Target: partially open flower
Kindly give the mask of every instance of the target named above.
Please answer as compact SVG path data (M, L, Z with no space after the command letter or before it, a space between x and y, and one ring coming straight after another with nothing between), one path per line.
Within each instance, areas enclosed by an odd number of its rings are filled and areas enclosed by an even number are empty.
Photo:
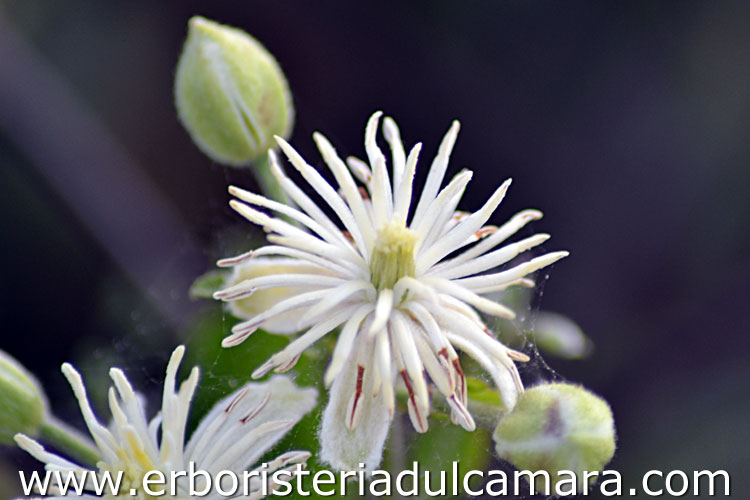
M192 398L198 383L199 369L194 367L189 377L177 391L176 382L177 373L185 349L181 346L174 351L167 367L161 412L147 422L144 405L121 370L114 368L109 372L115 386L109 390L109 404L113 419L111 426L101 425L91 408L81 376L70 364L64 364L62 369L78 399L83 417L101 458L97 465L99 475L109 470L110 474L125 473L118 498L151 499L142 489L144 473L159 470L169 479L171 472L187 471L191 462L195 464L195 469L207 472L213 477L220 471L231 471L239 477L254 464L316 404L316 392L313 388L299 389L287 377L277 376L264 383L250 383L218 403L203 419L189 441L185 444L185 432ZM47 466L46 470L82 473L87 469L45 450L41 444L22 433L15 437L18 445ZM268 473L284 468L293 473L297 464L303 463L311 454L303 451L292 451L281 455L267 464ZM187 485L178 482L179 491L175 498L166 493L160 498L188 500ZM264 488L258 479L249 498L261 498ZM206 498L217 500L223 498L214 487ZM204 489L204 485L198 483L197 491Z
M325 269L310 265L301 259L256 257L252 259L246 260L237 265L233 266L233 273L226 280L226 287L233 287L249 280L276 275L287 274L296 274L301 272L329 277L332 273ZM230 310L235 317L248 319L255 317L276 304L304 292L304 287L289 286L287 287L275 287L257 291L247 298L234 300L228 303ZM298 316L297 311L290 311L273 316L266 321L263 326L268 331L285 334L296 333L300 329L297 325ZM226 265L225 260L221 263Z
M468 411L466 383L456 348L473 357L490 373L507 406L512 407L523 386L514 361L528 361L528 357L501 344L485 325L476 310L500 318L514 318L512 309L482 296L514 285L534 286L526 276L566 256L567 252L549 253L497 272L496 268L549 239L547 234L538 234L504 246L496 247L542 213L525 209L500 227L485 225L505 195L511 180L504 181L480 210L472 214L455 211L472 174L464 170L440 190L459 127L456 121L447 133L434 160L421 195L413 197L413 181L421 144L417 144L407 155L394 120L386 118L382 127L392 155L392 175L386 170L386 158L375 142L381 113L374 114L366 127L365 145L370 164L350 157L348 167L321 133L313 136L339 187L335 189L283 139L276 138L287 159L339 218L342 228L285 174L275 155L270 152L272 172L295 207L231 186L231 206L248 220L270 231L269 245L240 256L220 261L219 266L244 266L259 258L251 276L214 294L217 300L251 302L254 296L272 290L283 290L271 308L264 298L258 312L233 328L223 344L227 348L241 343L259 328L282 331L307 330L253 373L258 378L273 370L280 372L291 369L305 349L336 328L342 328L324 381L332 388L321 426L321 457L338 469L355 469L361 461L369 468L377 467L395 406L394 385L401 379L408 394L408 411L416 431L426 432L430 408L428 378L447 399L453 422L471 431L476 425ZM254 207L272 210L300 224L296 225L261 212ZM281 271L274 256L287 262ZM277 323L284 316L282 329Z
M40 430L47 413L47 405L43 390L35 378L17 361L6 353L0 350L0 445L12 445L14 434L21 432L36 436Z
M273 135L288 136L292 126L294 110L285 77L274 57L255 39L241 30L216 23L202 17L197 16L190 19L188 36L177 67L174 92L179 118L201 150L217 162L234 166L246 166L274 145Z

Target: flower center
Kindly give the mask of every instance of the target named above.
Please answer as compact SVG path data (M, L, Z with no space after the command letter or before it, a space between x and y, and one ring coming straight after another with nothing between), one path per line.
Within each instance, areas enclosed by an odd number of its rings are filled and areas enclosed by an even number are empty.
M156 467L142 449L134 450L134 453L130 454L126 451L120 448L117 452L120 461L115 464L99 463L100 472L108 471L113 480L117 480L118 474L122 474L119 493L115 498L127 498L137 500L150 500L158 498L173 498L167 494L166 487L158 485L153 485L149 488L154 492L161 492L162 495L153 496L146 493L142 488L144 475L149 471L156 470ZM130 493L135 492L135 495ZM112 498L108 496L105 498Z
M389 223L378 232L370 262L371 281L377 290L392 288L401 277L414 275L415 267L414 250L417 237L413 231L401 225Z

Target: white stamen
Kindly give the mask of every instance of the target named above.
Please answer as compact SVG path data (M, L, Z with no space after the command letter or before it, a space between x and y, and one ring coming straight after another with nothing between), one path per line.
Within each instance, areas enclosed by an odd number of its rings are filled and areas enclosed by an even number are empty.
M412 220L412 225L418 225L423 217L429 212L427 209L434 199L442 183L447 168L448 162L460 128L460 122L454 121L440 144L438 154L434 160L429 170L428 176Z
M421 274L444 257L461 246L469 236L483 226L503 199L511 182L509 178L498 188L480 210L474 213L462 221L442 238L420 256L417 268L417 273Z
M393 291L390 289L384 289L379 292L377 302L375 306L374 319L370 327L368 335L370 336L379 332L384 328L391 315L391 312L393 308Z
M426 278L423 280L435 288L453 296L463 301L472 305L483 312L502 318L511 319L515 318L515 313L508 307L478 295L466 288L457 284L453 281L439 278Z
M398 127L395 122L391 117L385 117L383 124L383 134L390 147L392 154L393 184L394 189L393 198L397 200L399 191L402 185L402 181L405 165L405 152Z
M364 305L355 311L342 329L337 341L331 360L324 377L324 382L327 388L330 386L334 379L339 373L350 354L357 334L360 330L360 326L365 317L373 311L373 306L369 305Z
M372 228L372 222L368 214L361 196L353 179L346 166L337 154L334 148L322 134L314 133L314 139L323 158L339 184L345 195L345 199L352 212L363 235L365 246L360 250L366 262L369 262L367 258L372 248L374 237L374 232Z
M269 155L271 171L274 176L288 196L308 215L315 220L321 225L326 228L333 234L340 234L340 229L330 219L312 200L290 178L286 176L278 161L277 157L273 150L269 150ZM341 234L339 240L342 245L350 247L350 243Z
M501 283L505 283L516 280L547 266L569 255L568 251L561 251L547 254L533 259L508 270L498 273L454 280L453 283L460 285L469 289L473 289L491 286Z
M396 192L395 197L394 211L393 218L395 223L401 225L405 226L408 214L412 196L412 189L416 166L421 148L423 144L419 143L410 151L406 165L406 169L403 175L403 179L400 183Z
M501 265L511 260L521 253L526 251L544 242L551 237L547 234L538 234L506 246L494 251L473 259L462 264L452 265L450 261L431 274L442 278L449 279L464 277L483 272Z
M277 136L276 139L281 148L292 164L329 205L341 220L345 227L352 235L359 248L366 248L362 235L351 212L345 203L338 194L322 177L314 168L307 164L297 152L283 139Z

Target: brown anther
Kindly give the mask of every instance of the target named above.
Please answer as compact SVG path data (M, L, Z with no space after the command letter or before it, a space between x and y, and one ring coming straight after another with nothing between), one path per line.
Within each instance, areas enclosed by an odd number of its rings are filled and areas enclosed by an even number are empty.
M427 423L425 418L419 411L418 405L416 403L415 393L407 373L405 370L401 370L400 374L406 386L409 397L407 402L408 410L413 413L415 418L412 421L419 432L427 432Z
M521 352L512 349L508 349L507 351L508 357L512 359L513 360L521 362L527 362L531 359L530 358L529 356Z
M287 362L277 367L273 370L277 373L284 373L292 369L296 364L299 360L301 356L301 354L299 354Z
M232 412L243 398L247 395L248 389L244 388L241 392L236 395L225 409L225 413L228 414Z
M452 220L456 221L454 222L459 222L463 220L470 215L468 212L460 211L456 211L452 216Z
M259 414L267 405L271 395L270 393L266 393L260 403L244 417L239 421L243 424L245 424Z
M355 388L354 400L351 411L349 415L349 428L353 427L354 419L361 397L363 389L364 375L365 369L363 365L358 365L357 378Z
M499 228L496 226L484 226L477 231L475 232L475 236L479 239L481 239L496 232Z
M467 399L467 395L466 392L467 388L466 383L466 378L464 373L460 365L459 359L455 358L453 361L453 366L458 376L458 380L456 392L459 396L461 402L465 403Z
M351 233L345 230L342 230L341 232L344 237L351 243L353 244L355 243L354 239L351 234Z

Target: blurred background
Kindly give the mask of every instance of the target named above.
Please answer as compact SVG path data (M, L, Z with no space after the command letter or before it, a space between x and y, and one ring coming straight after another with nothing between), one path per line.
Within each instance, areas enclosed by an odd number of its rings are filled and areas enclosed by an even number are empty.
M467 166L476 171L462 207L477 208L503 179L513 176L514 184L494 219L497 224L523 208L540 208L546 215L533 229L554 235L545 249L569 249L572 256L554 266L535 305L574 318L596 346L588 360L568 361L545 357L551 372L586 385L612 403L620 445L611 467L623 473L625 487L638 486L643 471L727 469L735 495L750 494L750 480L744 472L750 461L750 373L747 307L750 291L750 2L520 2L282 2L260 1L108 2L7 0L0 2L0 319L0 345L40 377L57 415L80 424L75 402L59 370L62 361L74 361L101 397L107 383L102 366L119 363L142 386L159 391L165 359L176 343L192 340L199 317L217 313L218 304L190 300L186 291L194 278L253 236L227 205L227 183L255 186L251 173L228 170L201 155L177 120L172 95L173 76L189 18L196 13L249 31L276 56L289 79L297 114L292 143L310 161L320 165L310 134L321 129L342 153L362 155L364 123L379 108L398 120L405 143L424 142L421 175L453 118L463 123L449 174ZM21 452L0 448L0 498L18 493L17 468L34 466Z

